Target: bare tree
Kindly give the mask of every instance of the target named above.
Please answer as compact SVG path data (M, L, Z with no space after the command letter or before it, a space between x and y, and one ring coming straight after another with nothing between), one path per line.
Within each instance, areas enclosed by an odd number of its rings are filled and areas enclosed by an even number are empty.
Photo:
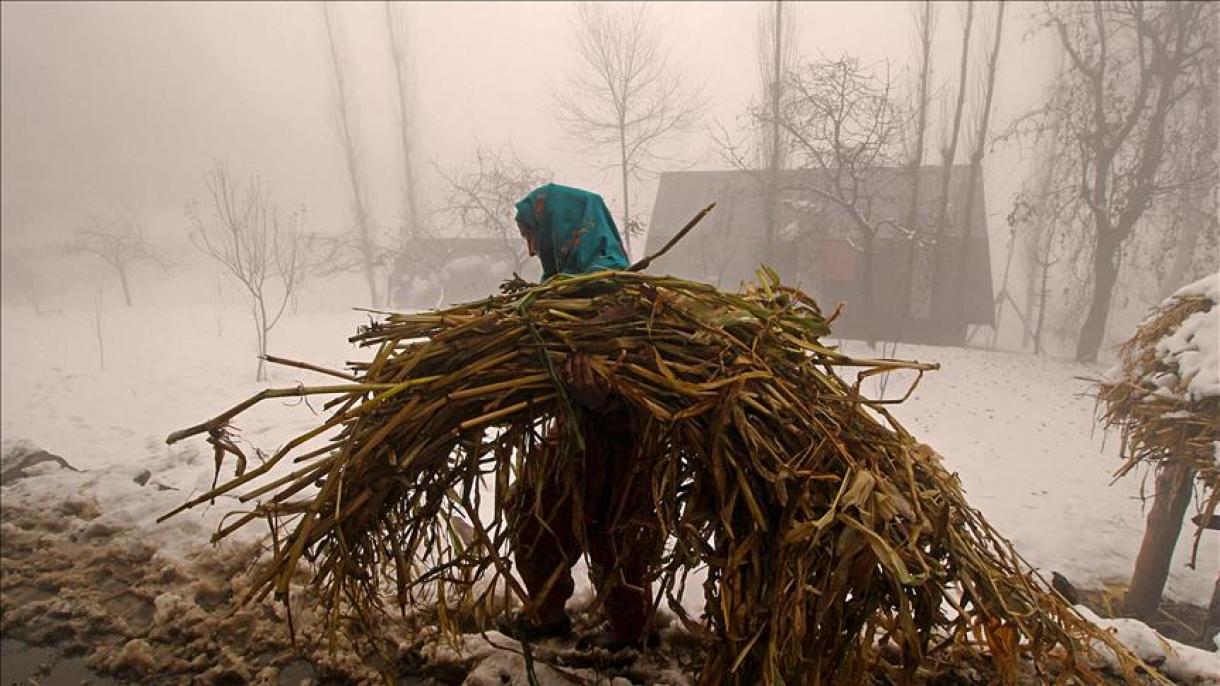
M908 165L910 196L904 224L908 234L906 245L906 274L910 288L899 325L903 328L917 310L917 293L928 300L931 294L930 262L927 258L927 248L924 244L932 236L925 236L925 220L920 216L922 171L925 151L929 104L929 93L932 76L931 54L937 19L936 5L930 0L925 0L920 5L912 7L916 38L916 50L920 67L916 89L916 101L914 105L914 128ZM897 339L901 337L900 329L892 354L896 355ZM924 258L917 269L917 256Z
M995 6L994 34L988 47L985 77L979 84L979 100L977 111L977 127L974 132L973 140L974 144L970 156L970 166L961 214L962 233L959 263L963 276L970 270L970 235L975 205L976 190L982 179L982 163L988 143L989 127L996 80L996 75L1002 39L1006 4L1001 0ZM958 309L964 307L966 289L958 288L956 297ZM1007 273L1003 279L1006 287Z
M193 227L192 241L217 262L243 293L252 314L259 358L255 381L265 381L265 359L269 334L280 320L289 302L312 268L310 238L303 234L304 209L283 213L272 201L269 190L256 177L243 184L237 181L225 165L218 164L204 177L209 197L204 208L198 201L192 201L185 212Z
M869 343L876 342L876 303L874 289L876 241L886 231L903 232L893 217L883 215L881 208L892 204L879 201L894 190L888 187L898 178L886 167L900 163L903 157L900 138L906 119L894 99L893 84L887 65L880 76L875 68L861 65L856 57L846 57L804 63L790 75L778 120L790 141L790 151L794 164L815 173L813 182L800 189L838 209L850 228L849 242L862 256L863 313L868 324L866 330ZM753 117L766 119L767 112L756 108Z
M385 18L392 62L395 76L395 91L403 172L401 195L402 222L398 238L400 243L407 243L421 234L418 180L415 167L415 122L413 117L410 66L407 62L407 48L404 44L408 31L404 15L406 7L396 15L389 0L385 4Z
M1052 304L1051 291L1054 283L1051 278L1052 269L1059 265L1071 264L1084 248L1075 239L1080 235L1068 229L1080 218L1072 214L1077 209L1063 202L1063 194L1053 192L1050 183L1064 159L1057 150L1044 148L1039 156L1035 175L1018 194L1008 218L1012 233L1022 241L1023 260L1028 271L1025 303L1027 340L1022 345L1032 344L1036 355L1046 352L1047 317ZM1065 294L1078 289L1079 277L1070 270L1061 269L1057 281ZM1059 302L1070 302L1071 298L1061 297Z
M962 47L955 104L950 127L942 136L940 155L942 167L941 188L938 196L938 207L935 221L937 233L945 232L949 224L949 195L950 183L960 135L968 84L968 66L970 59L970 41L974 17L974 2L967 2L965 18L963 22Z
M1207 137L1198 128L1197 120L1206 118L1208 98L1202 95L1218 66L1214 36L1217 6L1204 2L1094 2L1087 4L1047 4L1044 15L1067 56L1048 103L1034 118L1035 126L1060 152L1049 196L1065 220L1062 232L1070 249L1064 252L1064 266L1070 279L1080 278L1083 325L1076 329L1076 357L1087 362L1097 359L1122 277L1125 253L1160 245L1174 232L1172 220L1183 197L1200 188L1215 193L1215 160ZM1123 609L1130 614L1147 617L1157 609L1191 491L1190 469L1169 466L1156 473L1157 487Z
M943 271L943 251L932 248L938 240L947 231L950 223L950 190L953 166L956 159L966 99L970 53L970 42L974 19L974 2L967 2L962 23L961 53L955 100L951 116L942 116L942 128L940 136L940 149L941 173L939 193L936 197L936 207L931 226L925 231L927 235L914 246L918 264L913 265L913 281L911 296L913 312L931 312L932 293L935 275Z
M1161 242L1147 250L1133 250L1128 253L1161 258L1151 265L1158 277L1152 305L1161 302L1182 286L1217 270L1220 253L1220 217L1217 212L1217 194L1220 190L1220 178L1216 165L1216 157L1220 135L1220 54L1213 50L1208 57L1198 61L1198 73L1190 75L1198 84L1193 97L1186 99L1172 115L1171 129L1182 133L1167 138L1166 164L1176 167L1167 174L1173 178L1193 180L1181 192L1170 197L1166 207L1165 230L1154 234L1162 238ZM1205 44L1216 45L1220 28L1213 12L1212 20L1203 22Z
M713 131L713 139L724 161L750 178L752 188L741 195L760 196L764 210L764 239L761 253L755 257L772 268L779 268L776 250L776 237L782 217L784 202L779 172L787 166L790 142L780 121L786 83L796 59L794 5L779 0L759 5L756 44L762 95L749 106L748 124L735 134L717 122L719 131ZM716 248L710 239L699 244L701 273L719 282L732 256L732 252L713 258ZM719 213L708 221L713 225L726 225L726 213ZM718 190L717 198L734 192L726 185Z
M926 143L925 139L928 120L929 98L929 88L932 76L931 58L933 37L935 33L937 16L935 3L930 0L925 0L913 10L918 45L917 50L920 68L917 84L917 97L914 109L915 117L914 141L911 147L909 164L911 191L905 225L914 231L921 223L919 216L921 173Z
M517 272L522 272L531 260L515 222L513 206L535 188L550 181L551 174L548 170L528 165L512 151L495 151L477 144L473 158L464 169L440 173L447 187L446 209L466 234L495 238L501 241L504 255L510 258Z
M1054 234L1065 219L1054 205L1054 194L1050 191L1057 175L1053 172L1061 162L1062 154L1050 136L1044 136L1036 147L1032 174L1019 192L1007 220L1013 233L1024 274L1024 306L1029 320L1022 339L1022 348L1033 345L1035 354L1042 354L1041 333L1045 324L1049 273L1054 261L1049 253L1054 243ZM1064 66L1065 54L1056 41L1054 51L1056 63L1052 73L1058 73ZM1020 126L1019 121L1000 137L1012 136ZM1054 129L1056 125L1053 121L1050 128ZM1047 92L1053 92L1053 84Z
M622 190L621 220L626 250L630 253L633 227L637 225L631 212L630 183L662 157L658 145L693 127L703 108L701 89L691 87L689 79L671 69L659 35L653 28L645 6L641 4L624 5L580 4L574 24L577 70L571 77L566 89L556 95L559 121L575 139L595 150L612 151L614 161L607 168L618 167Z
M770 7L760 5L758 39L760 73L767 102L770 109L769 125L762 132L761 148L767 174L764 196L766 243L765 262L769 265L775 265L775 237L778 222L779 186L778 174L785 164L785 152L787 145L779 119L785 79L795 58L793 7L785 11L785 3L780 0L775 0Z
M328 3L322 2L322 11L328 43L335 88L335 99L338 116L340 138L344 152L352 193L351 199L358 240L361 268L365 276L372 307L380 307L381 301L377 285L376 264L378 251L369 218L362 179L359 170L357 151L352 124L352 105L346 70L340 54L340 49L330 14Z
M78 231L75 238L68 246L71 251L95 255L113 269L119 280L127 308L133 305L129 276L132 265L140 261L164 265L166 261L148 241L144 234L144 228L136 213L132 209L124 207L115 209L107 216L95 216L91 218L92 229Z
M1199 61L1210 60L1215 48L1205 40L1207 21L1214 21L1215 6L1200 0L1178 2L1096 1L1089 3L1047 4L1045 16L1068 56L1067 65L1057 78L1055 91L1042 116L1055 123L1050 135L1071 159L1054 185L1068 194L1070 201L1087 209L1085 223L1075 228L1088 237L1088 306L1076 345L1077 360L1095 361L1103 341L1121 265L1121 257L1146 212L1167 192L1180 191L1194 180L1177 177L1176 166L1164 164L1169 142L1181 132L1173 131L1174 113L1198 86Z

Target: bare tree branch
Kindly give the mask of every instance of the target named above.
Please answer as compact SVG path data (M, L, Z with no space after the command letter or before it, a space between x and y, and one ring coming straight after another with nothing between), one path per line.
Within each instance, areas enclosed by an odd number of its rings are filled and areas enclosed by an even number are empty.
M1158 200L1203 178L1215 178L1215 160L1191 168L1168 161L1167 150L1181 149L1179 112L1189 95L1200 87L1200 74L1216 68L1216 45L1205 37L1216 18L1216 5L1196 0L1179 2L1095 0L1089 4L1047 3L1043 11L1069 61L1058 77L1049 105L1035 118L1059 148L1070 153L1070 159L1058 169L1056 187L1075 186L1074 196L1063 199L1087 211L1066 213L1082 220L1066 229L1088 237L1072 243L1087 246L1082 255L1088 264L1085 290L1089 298L1075 353L1080 360L1095 360L1103 342L1123 257L1146 216L1155 216Z
M95 255L114 270L120 282L126 306L130 308L133 304L130 285L130 267L137 262L150 262L164 267L168 265L168 260L146 238L143 225L135 211L128 207L117 207L106 216L98 215L89 218L93 228L80 230L68 247L70 251Z
M652 29L646 6L640 4L624 5L580 4L574 24L575 34L574 50L578 65L564 91L556 94L557 117L569 134L590 150L610 152L620 173L622 196L621 220L626 248L629 254L635 220L631 212L631 182L663 158L657 146L694 127L705 104L701 88L689 86L689 80L669 68L667 55L662 48L659 34Z
M318 267L311 238L302 233L305 216L304 207L286 214L273 204L269 191L256 176L244 184L237 183L227 165L218 163L204 176L209 198L202 206L197 200L187 205L186 214L194 230L190 236L198 247L215 260L239 287L252 313L259 359L256 371L256 382L265 380L265 359L269 334L281 318L290 300L300 291L307 276Z
M551 171L526 164L512 151L497 151L477 144L473 158L464 169L451 171L438 170L447 187L445 210L461 229L462 235L495 238L501 241L504 255L509 256L518 272L522 271L531 259L514 220L514 204L536 188L550 181Z
M894 217L877 215L877 197L893 192L889 187L899 179L890 168L903 162L901 136L907 117L896 100L888 64L865 66L852 56L804 63L790 73L784 86L784 97L775 120L767 107L752 106L750 113L757 123L776 123L783 129L789 147L786 153L794 166L813 172L807 185L791 189L801 196L820 198L840 210L848 220L849 231L845 238L861 253L863 264L863 314L869 323L867 334L870 342L876 341L875 327L874 266L876 241L883 231L908 232Z

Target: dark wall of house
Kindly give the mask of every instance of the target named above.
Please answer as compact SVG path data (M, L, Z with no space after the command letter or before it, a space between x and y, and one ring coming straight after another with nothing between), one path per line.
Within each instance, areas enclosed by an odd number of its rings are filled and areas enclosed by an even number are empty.
M833 326L836 336L857 339L878 339L942 345L964 344L968 320L990 320L990 308L979 308L980 297L966 297L978 277L969 273L986 255L987 244L977 238L970 241L968 265L962 266L962 238L946 238L924 254L912 254L910 241L880 241L873 247L872 268L872 306L870 315L865 290L864 276L866 256L845 241L831 240L816 242L800 256L796 270L780 271L781 277L794 279L829 312L842 303L844 308ZM931 283L916 278L921 265L931 271ZM975 311L965 313L972 305Z
M972 224L945 227L933 241L926 240L912 252L912 242L896 231L878 238L872 250L872 315L865 294L864 264L868 260L850 218L829 203L808 202L809 193L789 192L775 235L774 249L768 260L762 199L757 178L749 172L679 172L662 174L646 249L652 253L701 208L714 201L718 208L667 256L657 262L651 272L665 272L710 283L731 290L754 278L759 264L766 262L785 280L812 295L828 313L844 302L843 312L833 325L836 335L848 338L872 338L934 344L964 344L968 324L989 324L993 321L990 254L981 184L976 189ZM900 191L909 185L900 180L890 183L891 195L881 198L877 217L899 216L907 204ZM967 167L955 168L950 187L951 208L963 206ZM925 188L934 188L939 168L925 168ZM936 199L920 196L924 215L931 215ZM800 172L788 172L790 186L799 188Z

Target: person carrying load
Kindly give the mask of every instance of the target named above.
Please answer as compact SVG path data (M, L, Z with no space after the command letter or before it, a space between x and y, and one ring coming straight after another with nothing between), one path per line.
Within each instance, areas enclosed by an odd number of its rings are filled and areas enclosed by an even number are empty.
M515 490L510 526L515 565L530 597L525 610L502 621L502 631L522 640L569 635L572 625L564 605L575 589L571 569L583 552L590 560L590 576L609 621L610 633L597 643L609 649L641 645L653 615L649 574L661 552L657 533L638 519L651 511L648 465L637 446L638 430L624 404L612 394L609 385L593 371L586 356L572 352L558 371L577 416L557 419L538 448L527 456ZM624 270L630 266L619 233L601 196L587 191L553 183L537 188L516 204L516 222L531 255L540 258L544 280L561 274L577 275L606 270ZM574 421L584 450L568 441L576 479L566 480L559 473L539 473L555 463L564 441L565 421Z

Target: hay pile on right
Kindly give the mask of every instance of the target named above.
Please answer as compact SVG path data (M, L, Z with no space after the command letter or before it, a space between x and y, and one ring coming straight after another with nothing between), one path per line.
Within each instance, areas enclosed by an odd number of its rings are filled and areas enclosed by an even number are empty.
M389 608L431 617L456 642L472 623L492 627L496 593L523 595L513 575L508 510L513 490L526 487L522 460L538 459L531 446L558 420L573 426L575 412L555 371L571 354L584 354L627 406L649 459L653 509L636 515L667 542L654 580L655 599L708 641L700 682L710 684L934 683L1105 683L1162 679L1105 631L1086 621L1054 593L967 501L958 479L931 448L919 443L885 409L860 393L860 377L907 367L921 373L931 365L854 359L821 342L831 329L816 302L764 271L756 285L736 294L682 279L621 271L553 280L512 293L429 313L387 314L351 339L377 350L372 362L351 363L342 386L267 391L207 422L172 435L170 442L207 432L218 453L238 451L229 422L262 398L331 393L333 414L255 467L184 505L182 510L230 493L248 504L219 537L256 521L270 524L275 543L250 597L304 593L325 609L331 631L371 638ZM541 469L581 493L578 438L573 437ZM703 616L688 617L679 600L689 577L705 574ZM458 517L475 529L460 545L451 532ZM295 461L295 471L269 481L281 461ZM298 583L300 566L312 567L307 583Z
M1098 400L1103 425L1120 429L1123 463L1115 475L1119 478L1144 466L1159 471L1177 465L1193 474L1201 496L1192 554L1194 564L1205 525L1213 520L1220 505L1220 306L1220 273L1213 273L1176 291L1140 324L1134 336L1119 348L1119 362L1098 385Z

